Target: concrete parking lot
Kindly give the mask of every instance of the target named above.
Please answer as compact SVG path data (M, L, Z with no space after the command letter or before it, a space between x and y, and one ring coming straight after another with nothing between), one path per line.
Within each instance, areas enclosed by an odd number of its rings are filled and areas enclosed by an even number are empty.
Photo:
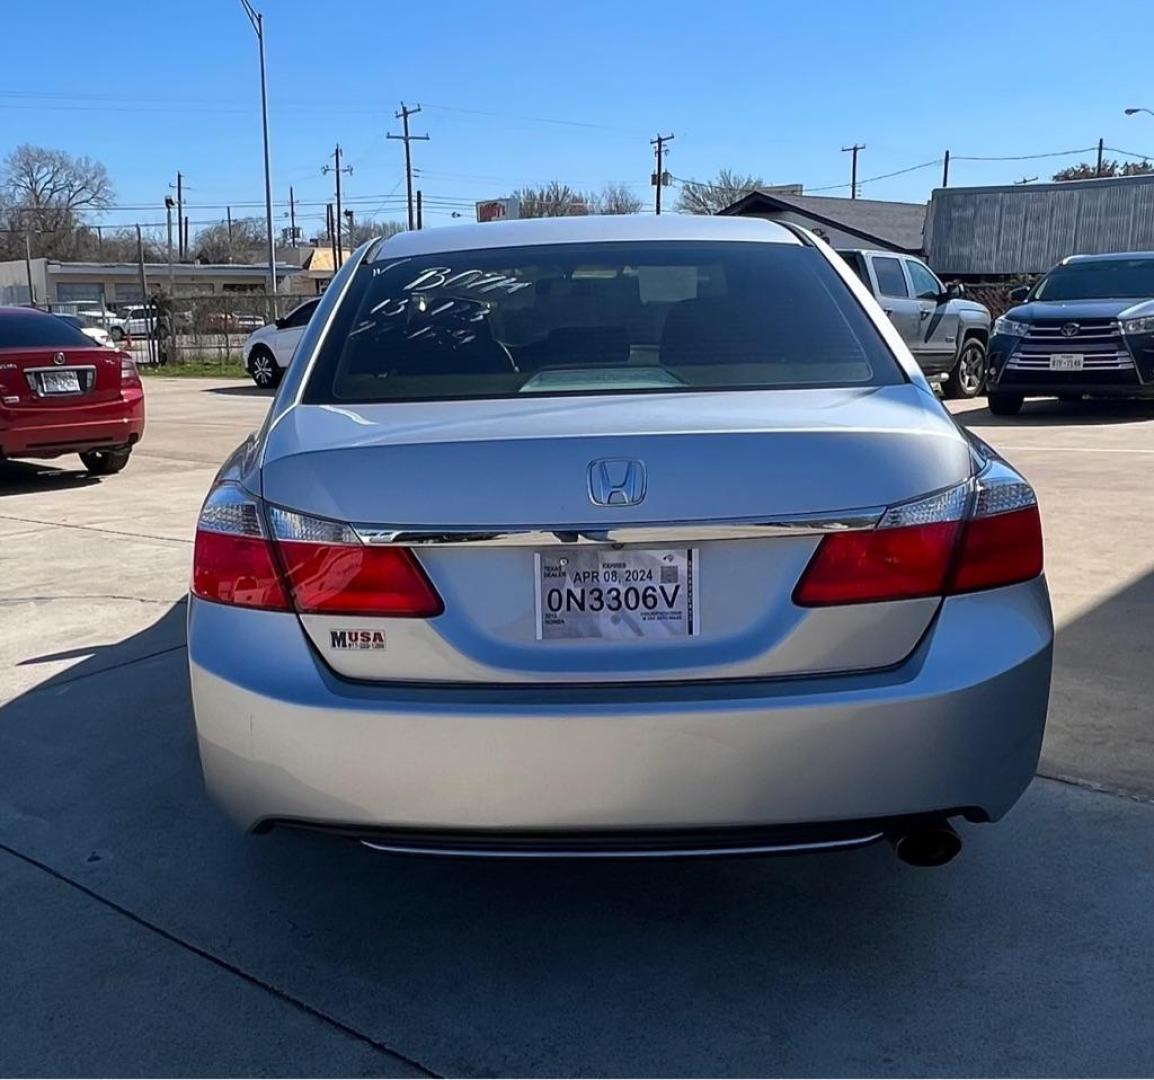
M1056 679L1040 777L1011 816L997 827L967 827L964 855L939 872L907 869L884 846L836 856L662 863L516 865L386 858L333 839L283 834L240 836L203 797L192 735L184 651L183 605L196 509L220 460L263 416L269 398L242 382L149 378L150 430L124 474L89 480L75 461L7 464L0 471L0 801L0 1074L486 1075L1147 1075L1154 1070L1149 957L1154 949L1154 667L1147 658L1154 618L1154 408L1140 405L1031 403L1017 420L994 419L979 402L957 407L962 419L1024 471L1040 492L1058 634Z

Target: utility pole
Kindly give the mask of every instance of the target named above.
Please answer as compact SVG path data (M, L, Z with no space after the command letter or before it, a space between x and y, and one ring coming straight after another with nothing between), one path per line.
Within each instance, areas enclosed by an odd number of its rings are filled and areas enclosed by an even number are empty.
M664 168L664 162L665 144L675 138L673 134L665 136L658 134L654 139L650 140L651 144L655 149L656 169L651 178L651 183L656 188L655 201L655 213L660 216L662 207L662 188L668 185L669 178Z
M404 142L407 197L407 221L409 230L415 229L413 180L410 143L414 140L429 141L429 135L414 136L409 133L409 117L421 111L420 104L410 109L402 102L400 112L396 113L395 117L402 120L403 134L399 135L388 134L387 139L398 139Z
M97 225L95 228L97 235L97 251L99 256L103 257L103 245L102 226Z
M261 97L266 213L266 229L267 233L270 292L274 298L277 291L275 240L273 230L272 189L268 126L267 87L263 22L263 15L255 10L250 0L241 0L242 5L256 35L258 40L261 84ZM276 313L275 299L271 303L272 314Z
M36 307L37 305L36 296L34 287L31 260L30 236L27 230L25 231L26 267L26 271L29 295L29 302L31 306Z
M233 232L231 212L231 208L229 205L226 209L227 233L227 260L231 265L233 257L232 247L233 239Z
M141 226L137 223L136 232L138 255L138 270L142 301L144 307L148 341L148 351L149 363L153 363L154 355L154 337L150 311L148 292L147 279L145 268Z
M322 174L335 173L335 190L336 210L335 214L336 234L336 256L339 262L343 262L343 249L341 239L341 222L342 218L341 199L341 176L342 172L349 174L353 171L352 166L342 167L340 163L342 154L341 148L338 143L335 147L333 156L334 162L333 166L326 165L322 167Z
M289 194L290 230L291 244L295 249L297 246L295 219L295 206L294 189L290 184Z
M944 152L942 186L944 188L948 187L950 158L950 152L948 149Z
M416 193L416 226L417 230L423 229L423 201L422 192L419 188Z
M183 208L182 174L178 171L176 181L176 190L177 194L176 198L177 216L178 238L178 258L183 261L185 254L183 240L183 234L179 231L181 227L181 223L184 219Z
M167 254L169 287L170 295L174 295L173 236L173 200L171 196L165 196L165 200L167 231Z
M842 152L850 152L852 155L851 178L851 199L856 199L858 187L857 181L858 167L858 155L860 151L866 148L865 144L855 144L848 147L842 147Z
M326 209L327 230L330 242L333 262L333 271L335 275L340 265L337 260L337 245L334 228L334 222L333 203L328 203Z
M1101 177L1103 174L1104 138L1098 139L1097 150L1096 177Z

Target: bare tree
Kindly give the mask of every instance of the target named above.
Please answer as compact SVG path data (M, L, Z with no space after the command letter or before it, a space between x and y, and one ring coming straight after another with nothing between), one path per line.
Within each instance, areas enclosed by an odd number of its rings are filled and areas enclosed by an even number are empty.
M225 220L199 230L192 245L192 249L198 262L213 263L267 261L266 233L264 220L254 217L234 219L230 230Z
M66 152L22 144L10 153L0 169L0 199L7 229L36 235L36 254L52 257L66 257L75 254L77 246L77 231L87 213L104 209L112 203L114 191L104 165L87 157L74 157Z
M354 249L367 240L377 237L389 237L405 229L405 223L393 220L380 221L368 218L354 220L351 233L346 225L344 236L345 248Z
M626 184L618 182L610 182L605 185L594 201L597 213L604 214L632 214L640 212L642 208L642 201Z
M555 180L541 186L524 188L514 191L512 197L518 200L520 217L525 218L536 218L558 216L577 216L589 214L595 201L594 197Z
M1104 159L1100 175L1095 163L1083 162L1064 168L1053 175L1052 179L1056 181L1091 179L1101 176L1106 177L1142 175L1154 173L1154 163L1144 158L1137 161L1129 161L1120 164L1116 159Z
M729 169L721 169L712 182L683 182L676 209L681 213L704 214L714 214L742 198L750 192L765 185L761 176L739 174Z

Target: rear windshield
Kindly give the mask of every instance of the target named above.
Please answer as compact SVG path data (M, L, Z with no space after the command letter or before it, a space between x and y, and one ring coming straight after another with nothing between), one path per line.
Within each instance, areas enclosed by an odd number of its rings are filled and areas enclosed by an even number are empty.
M360 267L334 317L303 395L307 403L374 402L510 397L525 394L595 394L880 385L904 382L903 373L843 281L818 251L801 245L724 242L615 242L475 250L391 260L386 257Z
M0 313L0 348L72 347L93 345L92 340L64 319L53 315L37 312L8 311Z
M1120 259L1116 260L1098 260L1068 264L1054 268L1037 285L1032 299L1043 301L1061 301L1085 299L1105 299L1154 298L1154 259Z

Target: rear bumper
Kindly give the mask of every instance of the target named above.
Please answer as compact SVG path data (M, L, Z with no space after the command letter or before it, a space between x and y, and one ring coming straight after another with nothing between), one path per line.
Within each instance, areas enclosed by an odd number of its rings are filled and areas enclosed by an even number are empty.
M315 656L293 616L190 601L189 646L192 687L202 763L209 791L245 829L286 821L381 837L428 830L465 841L573 836L608 850L623 833L684 830L780 830L802 825L861 823L843 835L873 836L869 823L947 811L997 820L1013 805L1035 773L1049 694L1053 630L1046 587L1039 581L946 601L931 632L905 664L888 672L823 678L625 687L442 687L357 684L338 679Z
M140 440L145 426L144 397L140 395L100 404L78 404L73 407L0 409L0 457L48 457L130 445Z

